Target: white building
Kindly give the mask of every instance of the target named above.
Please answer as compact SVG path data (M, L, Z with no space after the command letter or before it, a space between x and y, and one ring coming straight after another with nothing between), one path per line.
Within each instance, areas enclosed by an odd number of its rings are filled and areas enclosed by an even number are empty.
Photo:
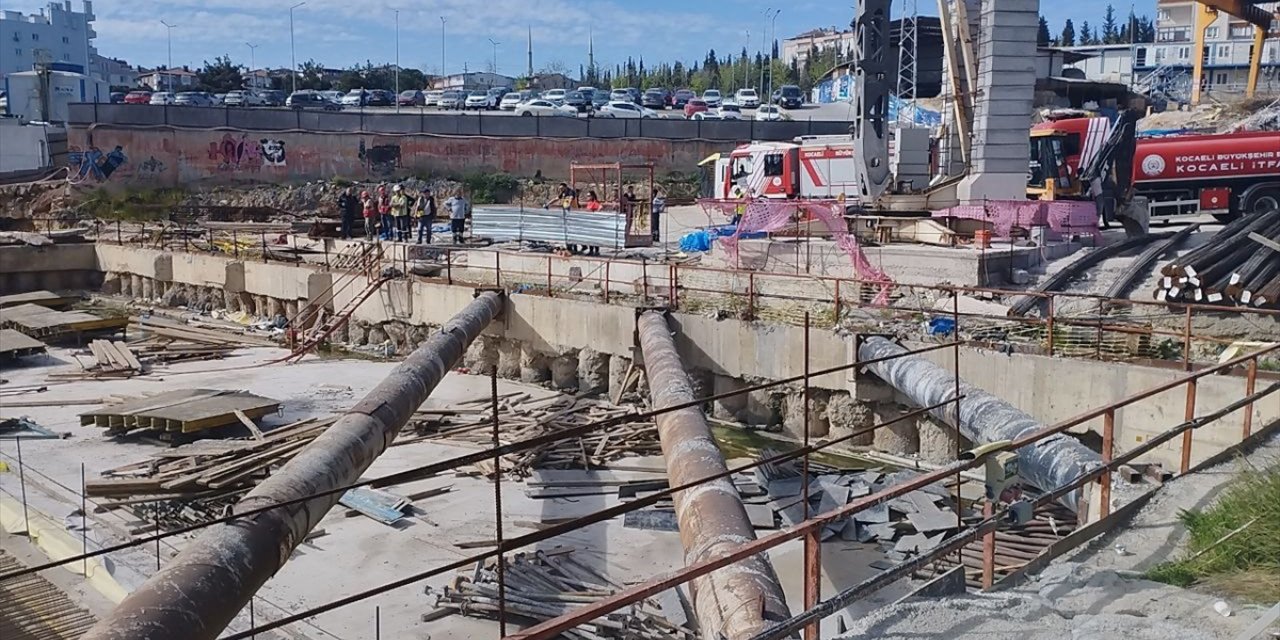
M149 87L155 91L181 91L197 84L197 78L196 74L186 69L177 68L173 69L157 69L140 74L137 79L138 84Z
M138 75L137 71L124 60L108 58L93 53L91 64L90 75L98 78L106 82L113 87L132 87L136 85Z
M0 76L33 70L36 61L48 62L57 70L82 73L90 70L92 57L97 53L91 42L96 36L91 24L95 18L90 0L83 1L83 11L73 11L71 0L66 0L62 3L51 3L37 14L30 15L15 11L3 11L0 15Z
M1141 48L1144 52L1149 45L1113 44L1109 45L1093 45L1069 47L1062 47L1062 49L1087 56L1082 60L1065 64L1065 68L1073 68L1081 72L1084 78L1093 81L1118 83L1128 85L1133 83L1135 70L1134 59L1136 51Z
M852 47L854 40L854 34L852 30L840 30L832 27L816 29L809 31L783 41L779 53L781 60L790 66L793 62L799 66L804 66L812 50L816 48L820 52L832 49L847 53Z
M1135 45L1133 56L1134 75L1139 83L1152 74L1169 75L1176 74L1188 82L1194 62L1194 21L1197 5L1190 0L1157 0L1156 43ZM1203 90L1208 94L1234 94L1243 92L1247 79L1250 58L1253 47L1254 26L1240 19L1221 12L1205 33ZM1280 91L1280 41L1271 36L1264 44L1258 90L1272 92ZM1270 12L1276 11L1280 2L1256 2L1257 8Z
M501 87L512 88L515 84L515 78L487 72L470 72L462 74L456 74L436 79L432 84L432 89L473 91Z

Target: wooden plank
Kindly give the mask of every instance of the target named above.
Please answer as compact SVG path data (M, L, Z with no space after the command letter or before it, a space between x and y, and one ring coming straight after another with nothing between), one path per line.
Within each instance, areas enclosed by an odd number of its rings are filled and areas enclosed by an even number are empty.
M249 419L247 415L239 409L235 409L233 413L250 432L255 440L261 441L264 439L264 435L253 421Z
M116 342L111 344L115 352L117 352L127 366L139 372L143 372L143 366L130 349L128 345L122 342Z

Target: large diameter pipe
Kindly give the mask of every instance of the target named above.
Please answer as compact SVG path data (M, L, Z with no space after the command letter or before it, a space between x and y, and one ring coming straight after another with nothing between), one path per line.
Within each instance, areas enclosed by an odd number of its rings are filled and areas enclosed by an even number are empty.
M210 527L94 626L83 640L215 639L260 588L287 561L294 550L342 495L338 492ZM398 432L486 326L499 315L503 302L498 293L486 292L478 296L413 353L363 399L294 458L243 498L235 508L245 510L291 501L352 484L390 444Z
M748 639L774 623L790 617L780 583L766 555L760 554L690 581L694 610L704 638ZM734 483L723 477L673 495L673 500L687 566L717 557L757 539ZM656 416L656 424L671 486L680 486L726 472L728 468L700 409L691 407ZM666 319L660 311L643 312L638 320L638 334L654 410L694 401L693 390L678 354Z
M959 421L955 420L957 403L945 401L954 399L957 387L955 377L945 369L919 356L904 355L907 350L884 337L867 337L858 349L858 360L889 359L869 365L868 369L920 407L947 403L929 413L949 425L959 425L959 432L977 445L1015 439L1045 429L1045 425L1001 399L962 380L959 385ZM1059 433L1017 450L1019 457L1019 474L1027 482L1046 492L1066 484L1103 463L1100 456L1070 436ZM1078 508L1081 494L1077 491L1064 496L1062 503L1074 511Z

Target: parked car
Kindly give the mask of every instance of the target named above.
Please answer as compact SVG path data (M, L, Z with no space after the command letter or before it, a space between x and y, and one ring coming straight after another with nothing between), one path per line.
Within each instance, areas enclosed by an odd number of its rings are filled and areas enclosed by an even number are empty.
M554 89L544 92L540 97L543 99L551 101L563 101L567 93L567 91L563 89Z
M502 98L505 95L511 91L511 89L506 87L494 87L487 90L487 94L492 104L492 109L497 109Z
M277 107L284 106L287 97L284 91L277 90L262 90L260 94L262 98L264 106Z
M540 98L527 101L519 105L515 110L517 115L526 117L537 116L562 117L577 117L578 113L576 108L551 100Z
M592 109L597 110L607 104L610 100L609 94L603 91L596 91L592 97Z
M593 101L596 93L600 91L594 87L586 86L582 86L575 89L582 94L589 101Z
M639 105L642 97L642 92L638 89L629 86L626 90L631 100L634 104Z
M227 93L224 99L224 106L237 106L244 107L261 106L265 104L264 98L258 93L252 90L236 90Z
M715 89L709 89L703 92L702 100L710 107L713 108L719 107L723 101L720 91Z
M420 90L403 90L397 97L396 104L400 106L425 106L425 94Z
M760 106L760 100L759 96L755 90L750 88L739 89L735 94L734 99L742 108L756 108Z
M617 101L611 101L599 109L596 113L597 117L620 118L657 118L658 114L654 110L645 108L626 100L619 100Z
M109 99L111 104L119 104L124 102L124 98L126 97L126 93L122 92L110 92Z
M620 88L614 89L610 92L610 101L631 101L631 96L629 91L624 88Z
M492 108L492 100L489 94L485 91L473 91L466 95L464 105L466 109L486 110Z
M167 92L155 92L150 95L149 104L154 105L170 105L174 104L174 94Z
M396 97L394 93L390 91L378 89L369 90L366 106L394 106L396 102Z
M711 108L704 100L696 98L688 100L684 106L684 114L686 118L692 118L694 114L707 111Z
M438 102L438 107L442 109L463 109L465 105L466 94L460 91L454 90L445 90L442 94Z
M336 104L341 105L342 99L344 96L343 92L336 90L327 90L317 92L326 99Z
M683 109L690 100L696 99L696 95L693 91L686 89L681 89L674 92L672 102L672 108Z
M785 113L778 105L763 105L755 112L754 119L757 121L776 121L791 120L790 116Z
M744 118L740 105L735 102L724 102L716 112L722 120L743 120Z
M217 104L217 105L221 106L225 103L226 93L214 93L213 96Z
M660 89L650 89L645 92L641 99L641 106L653 109L666 109L668 101L665 91Z
M340 103L344 106L355 106L359 107L366 106L368 101L368 92L363 89L352 89L342 97Z
M210 93L193 91L179 93L174 97L173 104L186 106L207 107L216 106L217 101Z
M586 113L592 110L592 104L581 92L575 91L567 92L564 101L565 105L572 107L579 113Z
M796 85L785 85L777 90L777 96L774 100L775 104L788 109L796 109L801 107L804 102L803 93L800 87Z
M444 92L440 90L424 91L423 106L438 106L440 97Z
M126 104L150 104L151 91L131 91L125 95L123 102Z
M504 95L499 105L500 109L507 111L512 111L524 101L522 94L517 92L510 92Z
M286 106L300 110L307 109L330 110L341 110L341 104L332 102L319 92L307 90L292 93L286 100Z
M717 111L703 111L701 112L694 113L690 120L701 121L709 120L716 121L721 121L725 119Z

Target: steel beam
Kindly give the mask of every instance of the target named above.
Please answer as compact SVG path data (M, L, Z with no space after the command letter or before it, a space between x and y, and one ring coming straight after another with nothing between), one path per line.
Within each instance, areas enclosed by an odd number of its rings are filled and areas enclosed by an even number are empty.
M288 560L294 550L342 495L334 493L211 527L190 544L166 566L139 587L85 635L84 640L148 640L160 638L215 639L261 587ZM236 510L254 509L352 485L390 443L399 431L485 327L500 314L504 298L494 291L480 294L413 353L363 399L293 459L236 504Z
M780 583L764 553L693 579L690 584L694 608L703 637L736 640L748 638L790 615ZM719 478L675 494L673 499L687 566L725 555L757 539L737 490L728 478ZM693 406L655 416L670 485L680 486L722 474L728 469L700 408ZM654 410L691 402L696 398L675 346L667 320L661 311L644 311L637 319L637 330L650 390Z
M977 445L1016 439L1047 429L1045 425L997 397L962 380L959 385L960 401L935 408L930 414L949 425L956 426L955 414L958 403L960 413L959 432ZM858 349L858 358L862 360L883 358L901 354L905 357L879 361L867 368L920 407L933 406L952 398L957 391L954 376L945 369L921 357L906 355L906 349L882 337L872 336L864 339ZM1101 457L1071 436L1058 433L1018 449L1020 474L1029 483L1044 490L1060 487L1102 464ZM1076 490L1063 497L1062 503L1074 511L1079 505L1080 492Z

